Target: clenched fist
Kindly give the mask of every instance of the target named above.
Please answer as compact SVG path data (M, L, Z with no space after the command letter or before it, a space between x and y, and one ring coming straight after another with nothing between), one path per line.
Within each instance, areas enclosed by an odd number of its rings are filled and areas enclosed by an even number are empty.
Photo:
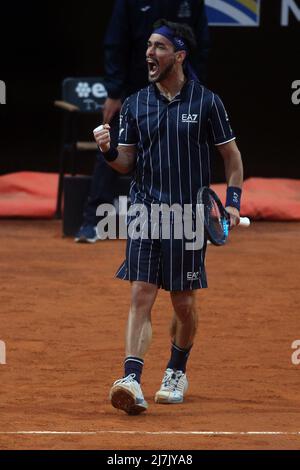
M101 125L93 130L94 138L98 146L103 153L108 152L110 149L111 138L110 133L110 125L108 124L103 124L105 125Z

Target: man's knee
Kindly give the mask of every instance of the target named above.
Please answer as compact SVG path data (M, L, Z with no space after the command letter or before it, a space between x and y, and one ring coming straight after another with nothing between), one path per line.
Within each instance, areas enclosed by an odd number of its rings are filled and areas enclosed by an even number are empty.
M135 311L146 311L151 310L153 304L157 294L157 286L144 282L136 281L132 283L131 302L132 309Z
M188 295L183 292L176 293L172 293L171 298L172 296L172 301L176 317L180 321L184 323L191 320L191 318L196 316L195 305L194 295L192 294Z

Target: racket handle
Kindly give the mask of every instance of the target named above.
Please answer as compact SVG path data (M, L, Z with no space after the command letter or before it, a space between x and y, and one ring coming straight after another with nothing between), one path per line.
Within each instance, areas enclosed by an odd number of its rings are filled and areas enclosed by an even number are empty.
M241 217L240 219L239 226L244 227L249 227L250 225L250 219L247 217Z

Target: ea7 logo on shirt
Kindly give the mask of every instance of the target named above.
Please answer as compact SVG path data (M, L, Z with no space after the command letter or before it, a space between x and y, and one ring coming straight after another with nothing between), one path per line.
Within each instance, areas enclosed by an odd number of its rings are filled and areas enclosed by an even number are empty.
M198 114L182 114L182 122L191 123L198 123Z

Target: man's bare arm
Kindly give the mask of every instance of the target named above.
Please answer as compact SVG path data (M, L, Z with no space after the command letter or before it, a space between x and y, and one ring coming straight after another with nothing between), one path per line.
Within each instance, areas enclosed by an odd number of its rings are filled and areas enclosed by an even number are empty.
M236 144L235 140L226 143L218 146L217 147L223 159L224 163L225 173L227 185L229 187L233 187L242 189L243 179L243 165L242 161L241 154ZM231 215L231 227L233 227L239 223L239 211L237 208L227 204L226 209Z
M117 159L112 162L107 162L111 167L120 173L125 174L130 172L134 169L136 162L136 146L134 145L126 146L120 145L117 148L118 152L118 156Z
M107 162L112 168L121 173L124 174L128 173L134 169L136 161L136 145L119 145L117 149L113 150L115 152L116 158L115 157L110 161L106 159ZM103 153L105 159L105 154L112 151L111 146L110 127L108 123L103 126L99 126L94 132L94 138L98 146Z
M218 150L223 158L225 170L226 181L228 186L233 186L237 187L242 188L243 180L243 166L240 152L236 144L235 139L225 144L217 146Z

